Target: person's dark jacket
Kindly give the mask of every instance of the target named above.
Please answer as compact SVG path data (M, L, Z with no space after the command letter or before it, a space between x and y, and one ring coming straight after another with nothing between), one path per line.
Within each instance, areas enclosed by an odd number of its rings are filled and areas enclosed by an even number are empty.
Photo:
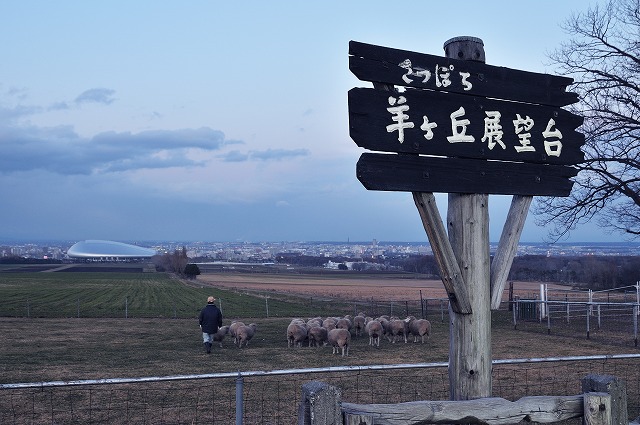
M218 328L222 326L222 313L215 304L207 304L201 311L199 317L199 322L203 332L212 334L217 332Z

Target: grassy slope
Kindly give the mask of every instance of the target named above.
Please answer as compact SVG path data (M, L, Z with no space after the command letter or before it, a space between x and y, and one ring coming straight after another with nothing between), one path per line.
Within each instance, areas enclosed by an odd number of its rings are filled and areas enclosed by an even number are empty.
M392 344L383 339L380 347L370 347L366 337L354 338L350 357L332 356L330 347L287 349L285 330L291 316L325 316L330 313L310 310L306 299L288 296L280 300L270 299L270 310L278 312L279 317L259 318L252 313L263 309L265 301L263 297L215 289L216 295L222 298L227 323L234 317L259 324L257 334L247 349L238 350L227 338L222 349L216 347L213 355L207 356L203 352L196 316L211 288L201 288L197 282L186 285L163 274L49 273L0 273L0 305L24 303L25 296L31 300L31 319L4 313L0 320L0 383L197 374L225 371L279 369L341 365L355 365L447 361L449 347L447 318L442 322L440 316L429 317L433 325L432 336L427 344ZM628 332L615 337L594 331L588 341L580 329L546 335L546 327L537 323L520 326L514 331L509 312L494 312L493 335L493 358L515 358L636 352ZM130 311L156 312L160 304L180 311L178 317L140 318L133 314L127 319L121 313L124 298L131 299ZM82 299L81 306L103 317L75 318L73 304L65 314L59 306L63 299Z

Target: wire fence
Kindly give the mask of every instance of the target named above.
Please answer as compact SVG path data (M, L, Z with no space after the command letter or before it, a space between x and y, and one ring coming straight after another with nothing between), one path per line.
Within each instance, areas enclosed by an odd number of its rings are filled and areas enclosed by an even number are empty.
M202 307L202 301L198 299L197 303L189 304L178 298L171 303L161 303L141 306L134 297L125 297L114 307L101 306L97 307L91 302L76 298L63 299L57 302L43 302L29 298L6 300L0 300L0 317L33 318L41 317L56 318L91 318L100 317L123 318L191 318L197 315ZM307 316L310 310L319 315L342 314L356 315L363 310L372 317L381 315L426 317L437 313L443 320L448 313L448 300L443 298L428 298L403 301L385 300L349 300L325 298L308 298L299 303L298 311L294 310L291 303L286 304L274 297L265 299L260 308L253 308L250 313L255 317L291 317L296 315ZM227 317L235 317L239 316L233 305L223 298L218 298L217 303Z
M61 295L55 301L49 300L43 301L36 297L18 296L0 300L0 317L36 317L83 318L98 317L151 318L193 318L202 308L202 299L190 302L180 297L153 302L145 298L143 302L140 295L131 294L103 305L96 305L95 300ZM420 298L405 300L358 299L354 300L325 296L321 297L298 297L291 304L292 295L256 293L250 293L263 298L264 303L251 306L251 314L255 317L281 317L306 316L311 309L319 315L340 314L357 315L362 310L372 317L383 315L403 317L408 316L438 318L442 321L448 320L448 298ZM594 316L594 308L600 308L603 315L614 316L619 308L627 312L632 304L640 304L640 285L635 285L611 290L597 291L573 289L548 289L548 285L541 283L539 291L514 290L511 283L509 293L509 300L505 299L501 306L504 310L512 305L507 301L520 301L521 319L546 318L544 309L540 314L540 302L544 302L553 317L580 317L585 309L579 306L590 302L589 315ZM235 302L218 297L219 306L227 317L241 317L240 311L234 311L244 307ZM525 300L537 304L528 307L531 311L526 311Z
M394 403L422 400L447 400L449 396L449 382L446 362L428 364L356 366L278 371L264 371L185 376L138 378L91 381L50 382L0 385L0 424L64 424L232 424L297 424L302 385L311 380L319 380L341 388L344 400L353 403ZM626 382L629 418L636 418L640 412L640 354L531 359L494 360L492 370L493 396L513 400L532 395L576 395L582 393L580 380L590 373L617 376Z
M627 334L622 339L630 340L638 347L638 317L640 313L640 292L637 285L614 290L596 291L557 290L549 291L545 285L541 285L539 296L534 295L528 299L517 296L508 305L513 314L513 324L515 328L531 327L531 323L536 321L546 327L547 333L563 334L572 333L576 335L582 333L588 340L596 331L601 335L606 333L612 335Z

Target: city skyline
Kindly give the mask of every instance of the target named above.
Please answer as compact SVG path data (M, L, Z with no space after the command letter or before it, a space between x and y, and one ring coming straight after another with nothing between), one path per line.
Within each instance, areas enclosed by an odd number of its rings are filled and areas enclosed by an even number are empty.
M340 3L247 2L245 8L234 4L199 2L189 4L115 1L105 4L62 1L33 8L28 1L0 4L0 34L12 42L2 46L5 66L0 71L0 171L3 183L0 187L0 238L20 240L177 240L268 241L377 240L423 242L428 241L410 193L367 191L354 176L361 149L348 137L347 91L354 87L370 87L370 83L357 80L348 70L348 44L351 40L442 56L444 41L467 34L484 40L488 64L534 72L553 73L546 56L569 37L560 27L568 17L603 1L530 1L488 4L469 1L457 2L456 11L439 2L414 3L390 22L386 3L375 1ZM490 241L498 241L510 200L509 196L490 196ZM594 224L582 225L565 241L623 241L619 234L608 234ZM543 242L547 231L537 227L531 211L520 239L526 242ZM446 194L436 194L442 217L446 216Z
M373 240L348 242L332 241L262 242L168 241L105 241L109 243L125 243L153 249L160 255L186 249L189 258L208 258L226 261L256 262L273 261L277 253L291 253L319 257L328 257L370 258L382 255L433 255L430 243L418 242L384 241ZM595 242L593 243L558 243L554 244L536 243L520 243L516 255L577 256L640 256L640 242ZM78 241L31 241L13 242L0 239L0 258L15 256L29 258L68 260L66 254L68 249ZM498 243L490 243L490 253L495 253Z

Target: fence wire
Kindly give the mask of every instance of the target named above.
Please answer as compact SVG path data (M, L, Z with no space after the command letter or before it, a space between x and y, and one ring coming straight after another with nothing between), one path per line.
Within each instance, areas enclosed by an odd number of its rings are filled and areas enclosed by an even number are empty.
M56 385L52 383L1 385L0 390L0 423L17 425L62 424L167 424L236 424L237 392L239 378L241 385L241 417L244 424L297 424L302 384L312 380L319 380L341 388L344 401L355 403L393 403L423 400L447 400L449 396L449 380L446 364L353 367L348 370L330 370L336 368L292 370L285 374L270 374L266 372L244 372L234 377L232 373L187 379L145 378L139 382L119 383L90 383L79 385ZM494 396L514 401L524 396L539 395L576 395L582 393L581 379L591 373L617 376L626 382L628 400L629 418L636 418L640 413L640 355L594 356L580 358L505 360L494 361L492 376Z

